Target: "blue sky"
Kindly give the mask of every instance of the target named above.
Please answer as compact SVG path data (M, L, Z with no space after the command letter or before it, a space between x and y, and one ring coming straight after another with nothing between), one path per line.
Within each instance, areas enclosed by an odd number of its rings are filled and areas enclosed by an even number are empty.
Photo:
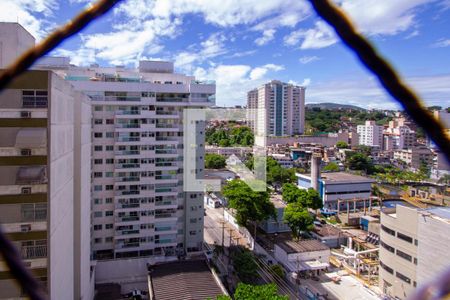
M80 34L63 43L53 54L71 57L72 62L79 65L88 65L95 62L104 65L123 65L134 66L139 59L160 59L174 61L177 72L194 75L201 79L214 79L217 84L217 104L227 106L245 104L247 91L271 79L277 79L307 86L306 103L329 102L348 103L370 108L397 108L395 102L380 89L376 79L363 68L352 53L348 51L336 37L333 30L316 16L307 1L293 0L125 0L106 16L91 25ZM415 89L428 105L450 106L450 0L335 0L351 17L361 32L365 34L394 65L407 82ZM89 0L0 0L0 21L18 21L40 40L56 26L64 23L89 4Z

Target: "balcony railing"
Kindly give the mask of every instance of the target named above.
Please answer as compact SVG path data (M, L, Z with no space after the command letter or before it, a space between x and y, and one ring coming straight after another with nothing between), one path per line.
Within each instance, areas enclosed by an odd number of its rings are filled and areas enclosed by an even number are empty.
M116 164L115 167L116 169L120 169L124 168L122 169L131 168L139 168L140 166L140 164L136 163L126 163L122 164Z
M140 114L140 111L138 110L116 110L115 113L117 115L136 115Z
M138 150L125 150L123 151L115 151L115 155L139 155L140 153L140 151Z
M116 142L138 142L140 141L140 137L118 137L116 140Z
M115 195L117 196L128 195L139 195L140 193L140 191L138 190L124 190L122 191L116 191Z
M119 129L126 128L124 129L129 128L140 128L140 124L116 124L115 128Z
M30 259L43 258L47 257L47 247L46 245L43 245L39 246L22 246L21 249L21 253L22 259Z
M28 210L22 211L22 216L21 221L24 222L25 222L46 221L47 217L47 209L37 209L33 210Z
M172 218L176 217L176 215L169 213L163 213L161 214L155 214L155 218L159 219L162 218Z
M118 204L116 205L116 209L122 209L135 208L139 208L140 206L140 204L138 203L131 203L127 204Z
M138 221L140 220L139 216L125 216L121 217L117 217L116 220L118 222L125 222Z
M119 182L132 182L139 181L140 179L140 177L119 177L114 181Z
M115 232L119 235L124 235L139 234L140 231L138 230L119 230Z

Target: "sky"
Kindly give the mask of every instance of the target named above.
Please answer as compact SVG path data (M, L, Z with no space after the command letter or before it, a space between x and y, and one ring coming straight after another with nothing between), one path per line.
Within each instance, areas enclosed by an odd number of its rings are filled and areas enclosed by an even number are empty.
M202 80L215 80L217 85L216 104L222 106L245 105L247 91L273 79L306 86L306 103L334 102L357 105L366 108L397 109L398 105L380 86L377 80L339 40L333 29L317 16L307 1L301 0L124 0L105 16L91 24L80 33L61 44L51 55L70 56L72 64L81 65L97 64L136 66L139 60L168 60L174 62L176 72L193 75ZM450 0L334 0L350 17L360 32L364 34L391 63L420 96L426 105L450 106ZM39 40L43 38L56 27L65 23L90 4L90 0L0 0L0 21L19 22Z

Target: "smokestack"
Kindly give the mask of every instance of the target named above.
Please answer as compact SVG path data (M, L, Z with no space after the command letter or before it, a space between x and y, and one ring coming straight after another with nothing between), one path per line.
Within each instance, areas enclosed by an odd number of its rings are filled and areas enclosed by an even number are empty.
M318 191L319 189L320 169L321 163L322 158L320 154L316 153L312 155L311 164L311 186L314 190Z

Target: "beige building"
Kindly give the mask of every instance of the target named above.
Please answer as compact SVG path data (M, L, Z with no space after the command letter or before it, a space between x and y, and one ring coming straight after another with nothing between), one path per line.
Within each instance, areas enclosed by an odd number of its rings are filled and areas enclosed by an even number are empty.
M0 93L0 171L0 221L3 230L16 247L25 263L34 275L45 285L51 299L92 299L92 276L90 269L90 127L91 110L90 102L86 96L73 90L71 85L51 71L30 71L17 78L5 89ZM0 257L0 299L8 298L21 299L25 296L5 264Z
M252 128L259 127L266 127L266 136L285 136L300 135L304 133L305 119L305 87L294 85L275 80L274 80L248 92L247 97L247 109L256 109L248 113L249 124ZM258 109L265 109L265 119L257 110Z
M383 126L381 126L377 125L375 121L369 121L371 120L367 121L366 121L364 125L358 125L357 128L357 132L359 140L359 145L364 145L374 147L382 147L383 143Z
M420 168L421 164L424 163L431 168L433 164L434 155L432 151L428 148L424 146L419 146L417 147L394 151L394 159L400 160L405 162L409 167L416 169Z
M382 209L380 221L381 225L380 236L380 256L379 285L384 295L401 299L406 299L418 288L439 276L441 272L450 267L450 260L447 249L450 244L450 209L446 208L435 208L424 210L398 205L394 208Z

